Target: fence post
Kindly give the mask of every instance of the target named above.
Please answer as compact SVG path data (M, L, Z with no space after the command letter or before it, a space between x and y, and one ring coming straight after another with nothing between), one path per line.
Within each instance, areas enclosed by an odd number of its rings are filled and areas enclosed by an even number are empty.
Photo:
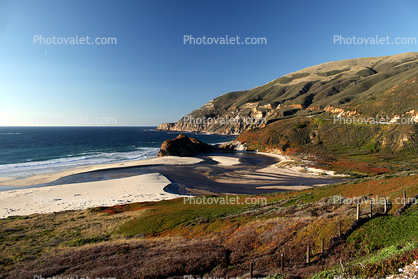
M253 278L253 264L254 263L250 262L250 278Z
M307 246L307 256L306 261L309 265L310 261L310 246Z
M405 206L407 204L406 191L407 190L403 190L404 204Z
M359 220L360 216L360 205L358 202L357 207L357 212L356 219Z
M281 271L283 274L284 270L284 255L282 252L281 257Z
M321 241L321 254L325 253L324 252L324 238L322 238Z
M384 214L388 213L387 212L387 201L385 197L384 208Z

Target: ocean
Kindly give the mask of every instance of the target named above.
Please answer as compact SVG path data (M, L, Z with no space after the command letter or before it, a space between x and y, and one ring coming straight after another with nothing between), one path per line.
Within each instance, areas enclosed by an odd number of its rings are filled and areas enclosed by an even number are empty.
M0 177L7 177L26 176L59 171L79 166L122 162L127 161L155 158L163 141L174 138L181 132L158 131L153 127L0 127ZM216 135L182 132L182 133L210 144L232 141L236 136Z

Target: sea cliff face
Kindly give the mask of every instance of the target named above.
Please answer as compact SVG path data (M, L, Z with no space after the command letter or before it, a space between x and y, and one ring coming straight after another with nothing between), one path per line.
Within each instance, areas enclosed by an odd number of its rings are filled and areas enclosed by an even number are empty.
M246 130L250 130L254 128L264 127L267 122L268 121L256 112L251 111L251 112L239 110L238 109L233 112L227 111L218 111L216 112L201 108L200 110L192 112L191 114L187 115L177 122L175 123L164 123L158 126L157 130L176 131L184 131L208 133L237 135Z
M163 123L156 129L172 131L186 131L223 134L238 134L258 128L262 128L273 122L299 117L334 117L370 116L371 113L393 118L411 111L418 111L418 103L412 93L404 98L409 98L407 103L400 100L401 106L392 106L387 102L379 102L384 98L391 98L386 91L391 88L396 91L398 86L407 80L410 81L418 75L418 53L406 53L392 56L361 58L325 63L285 75L266 84L249 90L228 93L211 100L200 108L191 112L175 123Z

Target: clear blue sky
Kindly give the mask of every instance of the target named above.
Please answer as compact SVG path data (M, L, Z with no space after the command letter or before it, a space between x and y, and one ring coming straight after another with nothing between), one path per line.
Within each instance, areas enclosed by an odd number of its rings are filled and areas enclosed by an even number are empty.
M418 1L407 1L242 1L160 0L138 1L94 0L84 1L0 0L0 125L67 124L66 120L80 118L117 118L117 125L157 125L163 122L173 122L212 99L227 92L248 89L264 84L285 74L324 62L362 57L391 55L418 50L416 45L345 45L333 44L334 35L365 37L418 37ZM266 45L195 45L183 44L183 35L214 37L264 37L268 40ZM43 37L90 37L92 41L97 37L115 37L118 44L106 45L34 44L34 38L37 34Z

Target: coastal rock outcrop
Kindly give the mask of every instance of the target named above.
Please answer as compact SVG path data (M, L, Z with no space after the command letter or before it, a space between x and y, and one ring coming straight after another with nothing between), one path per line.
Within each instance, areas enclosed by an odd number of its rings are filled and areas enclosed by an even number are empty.
M158 157L169 156L182 156L180 157L194 156L200 153L215 151L215 147L202 142L194 138L190 138L183 134L179 134L176 138L171 140L167 140L162 143L160 151L158 153Z
M173 127L174 127L176 123L164 123L160 124L157 128L157 130L171 131Z
M221 151L245 151L247 148L239 141L236 140L229 142L218 145L218 149Z

